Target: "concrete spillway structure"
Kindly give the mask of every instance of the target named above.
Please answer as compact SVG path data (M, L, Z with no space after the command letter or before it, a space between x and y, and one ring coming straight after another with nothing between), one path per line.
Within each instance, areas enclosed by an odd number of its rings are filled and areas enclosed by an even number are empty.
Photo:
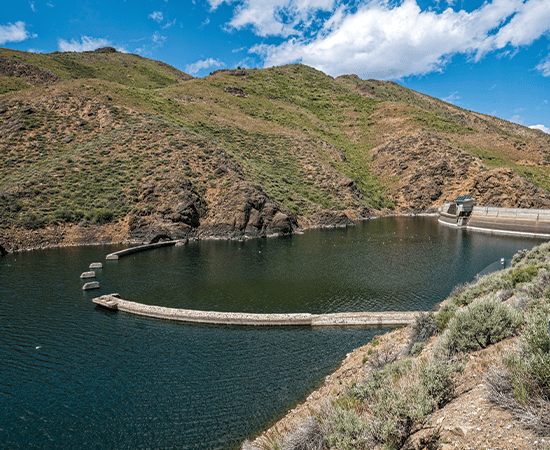
M384 326L404 326L410 324L420 312L360 312L325 314L296 313L292 314L259 314L224 312L189 310L149 305L123 300L115 294L109 294L91 300L98 305L116 311L120 311L150 317L187 322L209 324L230 325L265 326L340 326L361 325Z
M464 217L460 217L453 208L452 203L445 205L441 208L439 216L439 222L446 225L469 230L483 232L493 234L522 236L547 239L545 238L550 238L550 210L540 209L506 208L473 206L470 216Z

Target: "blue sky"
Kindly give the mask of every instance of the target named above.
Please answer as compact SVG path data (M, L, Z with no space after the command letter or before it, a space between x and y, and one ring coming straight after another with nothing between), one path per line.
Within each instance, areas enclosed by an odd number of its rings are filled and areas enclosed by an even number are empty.
M163 61L195 76L204 76L216 69L238 67L266 67L301 61L333 76L354 73L365 79L372 78L394 80L407 87L450 102L467 109L493 115L529 126L536 126L550 134L550 0L369 0L109 0L16 0L3 3L0 18L0 46L33 52L82 51L109 45L124 51Z

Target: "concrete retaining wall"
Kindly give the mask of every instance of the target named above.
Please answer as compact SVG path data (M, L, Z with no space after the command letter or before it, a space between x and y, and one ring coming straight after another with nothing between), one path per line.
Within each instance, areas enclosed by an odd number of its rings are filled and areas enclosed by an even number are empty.
M491 207L483 207L475 206L469 218L464 220L462 227L457 221L456 217L441 211L439 215L439 222L445 225L464 228L470 230L484 232L492 234L525 236L529 237L544 238L550 238L550 210L538 209L505 208Z
M482 231L496 234L513 235L519 235L545 238L550 237L550 210L534 209L505 208L487 207L474 207L472 214L467 224L467 228L475 231Z
M355 325L392 326L407 325L413 321L418 312L367 312L326 314L316 315L307 313L287 314L256 314L221 312L179 309L156 306L127 301L111 294L92 299L94 303L106 308L144 316L187 322L210 324L260 326L344 326Z

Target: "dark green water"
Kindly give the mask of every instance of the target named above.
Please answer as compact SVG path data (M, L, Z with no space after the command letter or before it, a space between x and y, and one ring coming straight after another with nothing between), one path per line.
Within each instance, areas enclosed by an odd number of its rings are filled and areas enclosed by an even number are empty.
M384 330L361 328L253 328L188 325L99 310L89 300L103 293L118 292L126 299L166 306L211 310L259 312L336 312L341 311L426 310L445 298L455 284L474 279L475 274L501 258L511 258L518 249L531 248L542 241L468 233L440 226L434 218L395 218L369 221L354 228L339 230L314 230L298 236L243 242L204 242L133 255L117 261L105 262L104 255L119 248L113 246L55 249L10 255L0 259L0 448L4 449L106 449L230 449L306 397L352 349L362 345ZM104 261L104 269L97 270L100 291L82 292L79 274L95 261Z

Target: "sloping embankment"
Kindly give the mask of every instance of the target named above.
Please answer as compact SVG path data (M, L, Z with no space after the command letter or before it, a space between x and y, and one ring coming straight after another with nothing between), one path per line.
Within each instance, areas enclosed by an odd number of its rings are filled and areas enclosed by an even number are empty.
M191 310L148 305L124 300L115 295L111 294L92 299L96 304L109 309L150 317L187 322L210 324L230 325L265 326L340 326L361 325L384 326L398 326L407 325L413 321L418 312L360 312L325 314L296 313L292 314L259 314L224 312Z

